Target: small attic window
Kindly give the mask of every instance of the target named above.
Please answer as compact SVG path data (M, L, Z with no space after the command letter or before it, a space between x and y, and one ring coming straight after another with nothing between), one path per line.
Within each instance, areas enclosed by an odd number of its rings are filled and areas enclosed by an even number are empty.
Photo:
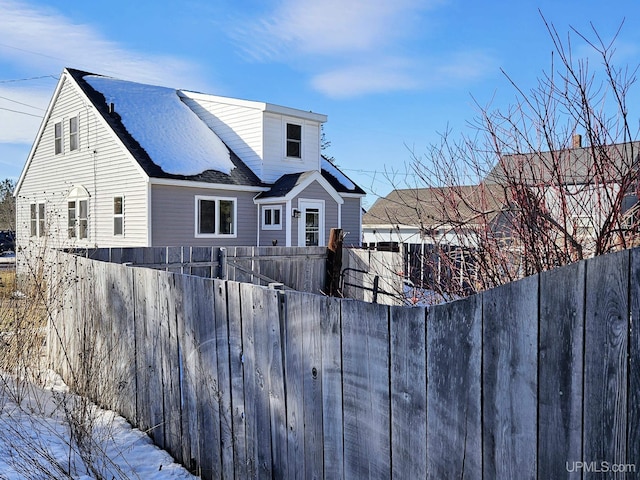
M69 119L69 149L72 151L77 150L79 145L78 138L78 116Z
M62 122L57 122L54 126L54 147L56 155L63 153L63 126Z
M286 126L286 131L287 135L286 142L286 157L301 158L301 134L302 126L297 124L287 123Z

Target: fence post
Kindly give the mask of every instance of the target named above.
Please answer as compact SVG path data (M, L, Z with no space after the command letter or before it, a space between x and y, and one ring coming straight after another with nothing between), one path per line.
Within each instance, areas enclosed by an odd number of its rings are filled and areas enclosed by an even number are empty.
M225 247L221 247L218 254L219 272L218 277L223 280L227 280L227 251Z
M342 229L332 228L330 232L329 244L327 248L327 255L325 281L325 292L330 296L339 296L340 275L342 264L342 250L343 238Z

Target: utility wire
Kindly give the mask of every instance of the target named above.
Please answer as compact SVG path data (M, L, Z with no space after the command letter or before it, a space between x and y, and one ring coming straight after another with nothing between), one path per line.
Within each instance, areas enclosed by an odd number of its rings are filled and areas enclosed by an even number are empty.
M21 105L39 110L44 111L45 109L38 107L25 103L14 100L11 99L3 96L0 96L0 99L2 99Z
M0 110L3 110L8 111L14 113L22 114L38 118L43 118L43 115L37 115L26 112L24 112L7 108L1 107L0 106Z
M42 79L47 78L51 78L58 81L58 77L54 75L43 75L45 76L32 77L28 78L14 79L4 80L0 80L0 84L11 83L28 81Z

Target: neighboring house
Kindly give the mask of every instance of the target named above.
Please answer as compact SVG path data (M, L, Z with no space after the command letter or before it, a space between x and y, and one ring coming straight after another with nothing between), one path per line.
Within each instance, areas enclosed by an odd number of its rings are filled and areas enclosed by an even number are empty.
M348 233L344 243L361 244L361 200L365 193L321 155L321 125L327 120L325 115L259 102L240 100L119 80L72 69L64 69L15 190L17 209L17 242L20 247L46 242L51 247L182 246L216 245L223 246L279 245L284 246L326 245L331 227L337 227Z
M544 242L561 246L567 244L573 259L586 258L596 253L637 244L639 230L638 177L640 142L632 142L594 148L581 146L581 137L575 136L572 148L557 151L503 156L479 185L405 189L394 190L385 197L379 199L363 217L363 243L371 248L388 249L390 243L405 255L405 272L414 281L441 281L441 265L446 264L452 271L464 271L458 278L460 285L465 282L465 267L473 277L473 265L460 268L460 264L471 263L482 232L489 230L505 252L512 252L515 258L521 254L521 245L513 229L519 220L517 216L523 211L536 217L534 221L545 230ZM442 263L442 251L451 258ZM432 272L435 264L438 272Z

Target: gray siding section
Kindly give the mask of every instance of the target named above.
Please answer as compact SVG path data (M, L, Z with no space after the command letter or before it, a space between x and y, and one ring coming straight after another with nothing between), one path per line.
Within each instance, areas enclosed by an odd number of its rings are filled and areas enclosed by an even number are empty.
M360 198L349 198L344 198L344 203L342 206L342 229L346 236L344 240L344 244L350 246L360 246L362 241L361 234L361 218L360 214L361 210L361 205Z
M298 203L300 199L319 200L324 200L325 205L324 234L324 245L328 245L329 236L331 228L338 228L338 205L333 198L318 182L314 181L302 192L292 200L292 208L299 208ZM292 219L292 246L298 246L298 232L299 224L303 219Z
M56 247L119 246L147 246L148 234L146 207L147 195L146 177L135 162L104 125L93 109L88 108L84 99L71 81L63 80L63 84L49 117L45 122L41 137L37 139L32 159L25 173L17 198L17 236L19 244L26 248L42 241L30 236L30 204L44 202L46 206L47 246ZM70 191L77 186L83 186L89 193L89 238L85 240L68 239L68 227L67 198ZM113 196L124 196L124 236L113 236ZM79 117L79 149L69 151L69 117ZM64 153L56 155L54 151L54 126L58 121L63 123Z
M215 189L160 185L152 185L152 240L153 246L252 246L256 244L257 238L257 208L253 201L256 192L241 192ZM195 199L197 195L235 198L237 202L237 234L236 238L227 237L223 238L195 238Z

